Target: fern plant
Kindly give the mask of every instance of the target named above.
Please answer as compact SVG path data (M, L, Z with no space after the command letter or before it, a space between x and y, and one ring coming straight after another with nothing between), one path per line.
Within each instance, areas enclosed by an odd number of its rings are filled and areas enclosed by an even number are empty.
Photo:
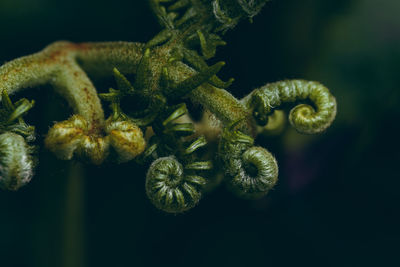
M0 86L2 107L0 111L0 186L5 189L16 190L28 183L32 177L37 160L31 143L35 138L35 128L23 120L23 116L34 106L34 102L23 98L13 103L9 96L27 87L49 84L68 101L74 112L69 119L54 124L47 134L43 144L61 160L77 158L96 165L108 160L118 163L130 161L134 164L145 164L149 166L145 183L146 193L152 203L159 209L172 213L184 212L196 206L204 192L211 190L223 182L232 193L246 199L260 198L266 195L277 182L278 174L278 165L273 155L266 149L255 144L256 135L264 131L273 131L283 126L282 109L289 105L294 106L289 113L289 121L298 132L306 134L319 134L330 126L336 116L336 101L327 88L318 82L301 80L289 80L268 84L252 91L242 99L235 98L227 90L234 80L223 81L216 75L226 63L221 61L209 66L209 60L214 59L218 46L226 45L223 36L225 32L232 29L243 19L252 19L268 0L149 0L149 4L161 27L161 31L146 43L115 42L74 44L69 42L56 42L35 54L16 59L0 67ZM114 75L117 87L100 94L87 75L96 76ZM194 119L186 106L193 103L202 106L203 114L200 120ZM105 118L103 106L109 106L109 116ZM127 74L135 76L132 81L127 79Z

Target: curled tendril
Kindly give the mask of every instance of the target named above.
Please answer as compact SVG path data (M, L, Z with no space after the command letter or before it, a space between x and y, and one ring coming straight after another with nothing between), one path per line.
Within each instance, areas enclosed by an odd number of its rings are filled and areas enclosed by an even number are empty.
M209 66L206 60L214 57L218 47L226 44L220 36L243 19L250 18L257 14L268 0L149 0L150 6L164 29L146 44L119 42L115 43L77 44L58 42L36 54L18 59L0 67L0 80L2 108L0 108L0 187L15 190L31 180L34 165L31 147L25 143L34 139L34 128L24 123L22 116L34 106L34 101L22 99L13 104L9 98L7 92L13 93L23 88L50 83L66 98L73 109L78 114L65 121L55 124L50 130L45 141L46 146L61 159L70 159L76 155L100 165L110 153L115 152L118 163L128 161L136 157L137 162L146 163L155 160L151 165L146 177L146 192L152 203L159 209L172 213L184 212L197 204L203 192L211 190L223 180L225 173L228 188L237 195L244 198L258 198L264 196L277 183L278 169L276 159L265 149L254 145L254 138L234 129L240 129L255 136L258 122L260 132L270 134L281 132L285 122L282 112L273 114L276 108L286 103L305 102L291 109L289 121L300 133L317 133L323 131L331 124L336 114L336 101L327 89L319 83L299 80L286 81L270 84L258 89L240 101L224 90L231 85L233 79L223 82L217 75L225 63L221 61ZM100 98L109 102L112 113L108 120L104 122L104 113L95 88L86 73L101 76L109 72L112 67L118 91L110 87L109 92L99 94ZM221 133L220 125L235 122L223 131L218 150L219 157L227 172L213 168L213 162L208 160L215 151L214 146L206 152L199 149L208 145L204 133L209 142ZM188 110L182 102L189 98L214 116L195 125L187 114ZM147 129L149 144L147 149L140 126ZM135 74L135 82L131 83L123 74ZM201 172L205 178L198 176L195 172Z
M152 163L146 177L146 193L150 200L157 208L170 213L180 213L188 210L194 207L199 201L201 197L201 187L206 183L205 179L199 176L184 173L184 167L172 156L167 157L163 157L156 160Z
M238 131L233 131L225 129L222 138L219 148L219 153L221 158L227 169L227 186L233 193L240 197L248 199L253 199L260 198L266 195L272 187L276 184L278 175L278 166L276 160L269 151L261 147L257 147L253 146L254 140L250 137Z
M17 134L9 132L6 132L0 135L0 187L3 189L12 190L14 191L27 184L31 179L33 175L34 163L32 155L32 148L28 145L23 137Z
M228 186L234 193L240 197L253 199L265 196L269 191L276 184L278 175L278 166L276 160L272 155L272 154L262 147L249 147L236 162L235 170L236 174L228 182Z
M285 103L290 103L307 100L311 101L313 106L306 104L300 104L296 106L290 111L289 120L292 126L298 131L302 133L311 134L320 133L330 126L336 115L336 101L327 88L318 82L299 80L289 80L268 84L256 90L251 96L250 105L253 110L253 114L257 122L261 125L265 125L268 121L268 116L270 116L275 108L280 106Z
M207 145L207 142L204 136L200 136L187 145L183 140L183 136L193 135L194 129L193 123L180 123L176 121L187 113L187 109L185 104L178 104L177 106L167 109L163 118L160 118L153 126L155 133L153 137L154 144L149 146L143 154L144 160L148 157L162 156L153 162L150 167L146 177L146 191L149 198L156 207L164 211L171 213L179 213L190 209L196 205L200 199L203 186L207 183L206 179L200 176L196 175L196 172L210 171L213 167L212 161L199 161L195 151Z

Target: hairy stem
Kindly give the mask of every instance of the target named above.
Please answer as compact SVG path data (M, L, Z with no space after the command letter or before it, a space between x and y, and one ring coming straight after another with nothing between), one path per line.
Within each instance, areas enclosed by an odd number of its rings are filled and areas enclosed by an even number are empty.
M101 105L100 100L97 96L97 92L94 86L83 70L73 61L68 61L64 63L64 68L58 72L56 76L49 82L54 86L55 90L65 97L69 103L71 107L73 107L75 113L82 115L89 123L92 131L97 132L97 128L103 125L104 121L104 114Z
M113 68L117 68L122 74L131 74L136 73L136 69L142 57L143 53L144 44L128 42L102 42L100 43L86 43L78 44L79 48L77 51L76 58L81 67L90 75L99 76L109 76L113 72Z
M240 124L240 128L244 131L253 135L254 135L256 126L252 119L251 114L244 104L243 104L231 94L225 90L215 87L208 83L204 83L190 93L190 97L193 102L199 103L212 113L216 115L221 122L227 125L235 122L242 121ZM175 69L171 68L171 72L179 73L182 79L192 76L197 72L183 63L175 64Z
M10 95L22 89L29 87L33 87L45 84L52 84L58 92L66 98L75 113L82 115L89 123L91 128L95 131L103 125L104 121L104 114L95 87L87 76L84 70L93 75L105 75L111 73L113 67L117 67L124 73L134 73L141 57L143 45L136 43L120 42L98 43L89 43L75 44L63 41L51 44L43 50L30 56L25 56L7 63L0 67L0 90L6 90ZM82 70L78 63L82 66Z

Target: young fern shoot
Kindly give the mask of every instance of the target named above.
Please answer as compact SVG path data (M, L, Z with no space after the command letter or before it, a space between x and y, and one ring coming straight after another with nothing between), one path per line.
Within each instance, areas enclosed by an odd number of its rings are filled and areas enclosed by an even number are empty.
M224 181L229 190L239 197L247 199L256 199L265 196L278 181L278 163L270 151L254 144L261 125L265 126L270 118L275 122L273 128L278 129L284 120L278 111L286 105L297 104L289 113L289 122L299 133L312 134L321 133L331 125L336 115L336 100L326 87L317 82L300 80L288 80L265 85L239 100L226 90L235 80L223 81L216 75L226 63L221 61L209 66L207 60L214 58L218 47L226 44L222 37L226 31L232 29L243 19L252 19L265 5L268 0L149 0L149 4L161 27L161 31L146 43L115 42L74 44L69 42L56 42L38 53L11 61L0 67L0 81L1 99L3 107L0 111L0 186L5 189L15 190L26 184L32 178L35 159L30 144L34 138L34 128L23 121L22 116L33 106L33 102L23 99L12 103L8 96L29 87L49 84L68 101L74 112L69 119L53 124L44 141L45 146L60 159L67 161L77 157L97 166L107 160L149 165L145 185L147 195L156 208L171 213L185 212L198 204L204 192ZM114 75L117 87L100 94L87 75L94 76ZM191 102L202 105L205 114L213 114L200 122L193 121L186 106ZM110 117L105 118L103 104L110 107ZM221 173L225 175L225 179L213 179ZM134 80L128 81L126 74L133 74Z

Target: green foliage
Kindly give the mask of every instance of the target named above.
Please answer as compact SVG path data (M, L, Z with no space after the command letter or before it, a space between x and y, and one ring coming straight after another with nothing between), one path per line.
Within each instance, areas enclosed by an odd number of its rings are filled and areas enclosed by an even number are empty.
M267 0L149 0L151 8L162 28L147 44L122 42L73 44L68 42L58 42L33 55L14 60L0 67L0 85L2 89L1 132L18 140L18 148L25 148L21 135L29 141L33 138L33 129L20 118L35 104L23 98L12 105L7 93L14 93L24 88L49 83L68 101L75 114L66 121L55 123L47 135L44 145L60 159L70 160L77 156L94 164L101 164L106 160L125 162L133 160L140 164L151 164L146 177L146 194L156 207L167 212L176 213L187 211L198 203L204 191L215 187L222 179L213 179L221 173L225 174L224 182L231 191L239 197L252 199L264 197L277 182L278 164L270 152L254 144L260 127L266 125L275 110L281 110L289 103L301 103L290 111L289 119L294 128L303 133L321 133L332 123L336 114L336 101L327 88L318 83L300 80L284 81L265 85L240 100L231 95L227 90L234 80L223 81L216 75L226 63L221 61L211 65L206 61L214 58L219 46L226 45L223 36L226 31L233 28L243 19L255 16L265 4ZM198 122L192 119L186 104L191 102L201 105L205 111L215 115L218 127L214 127L206 120ZM99 93L86 73L97 76L114 74L116 89L110 87L107 93ZM3 177L18 177L18 179L3 178L4 188L16 189L30 180L31 175L12 175L5 171ZM22 156L9 151L0 158L17 162ZM111 114L106 120L101 100L109 104ZM283 119L275 120L274 129L281 129ZM213 153L212 143L218 143L218 153ZM19 163L21 169L33 166ZM133 74L133 82L128 79L128 74ZM30 158L30 153L25 149L26 158Z

